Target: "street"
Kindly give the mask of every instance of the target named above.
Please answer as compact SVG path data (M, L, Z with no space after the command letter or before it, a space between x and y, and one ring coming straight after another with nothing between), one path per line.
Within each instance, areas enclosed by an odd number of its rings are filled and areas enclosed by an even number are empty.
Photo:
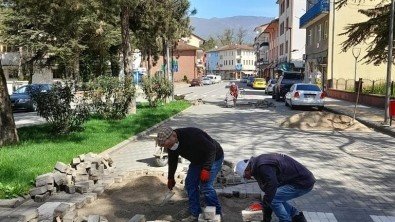
M297 199L293 202L298 208L319 219L314 221L364 222L377 221L395 221L395 186L395 165L394 156L395 139L386 135L372 131L368 132L304 131L279 127L279 122L292 113L305 112L302 110L292 111L282 103L276 103L277 108L263 109L256 109L246 106L234 108L224 108L221 104L226 91L225 87L226 83L216 85L197 87L182 86L176 89L176 94L187 94L186 99L192 99L203 98L206 104L194 106L167 122L168 126L177 127L195 126L205 130L222 144L225 152L225 159L232 162L258 155L263 153L276 152L288 154L307 166L314 174L317 180L315 187L309 194ZM154 150L154 143L152 138L145 138L129 144L115 151L111 155L120 171L152 167L158 168L153 165L152 154ZM251 97L257 97L267 98L262 91L251 90L247 88L247 90L254 93ZM166 170L166 166L161 169Z
M202 128L220 142L225 151L225 160L235 163L239 160L266 153L275 152L282 153L292 156L310 169L316 177L317 181L312 192L293 201L296 207L308 214L310 218L319 218L315 221L366 222L395 221L395 150L395 138L374 131L368 132L362 132L302 130L280 127L279 123L286 118L294 114L312 111L310 110L291 110L281 102L275 102L270 95L265 95L263 90L254 90L241 84L239 85L245 88L245 92L236 108L225 108L223 103L229 82L223 82L219 84L199 87L190 87L186 84L177 84L175 94L185 95L185 99L192 100L203 99L204 104L193 106L165 123L174 128L192 126ZM166 171L167 167L156 167L153 158L155 147L153 139L149 137L145 137L136 141L130 142L110 153L119 172L135 169L158 169ZM33 113L14 113L17 125L31 121L36 122L42 121ZM277 107L263 108L255 108L247 103L264 99L274 103Z

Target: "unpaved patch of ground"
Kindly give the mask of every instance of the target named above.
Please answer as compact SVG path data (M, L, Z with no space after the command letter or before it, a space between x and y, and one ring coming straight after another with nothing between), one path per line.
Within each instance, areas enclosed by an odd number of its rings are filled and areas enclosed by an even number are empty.
M155 176L143 176L141 177L133 178L118 184L114 184L111 188L107 189L105 193L99 196L98 200L90 204L79 210L79 216L98 215L105 216L110 222L128 222L135 214L144 214L148 220L160 220L179 221L188 215L188 201L182 185L178 185L174 190L175 194L168 203L163 206L159 206L164 198L167 191L166 182L166 178ZM245 209L254 199L250 198L233 198L219 197L223 208L223 221L230 222L238 222L242 221L241 210ZM201 199L203 204L203 199Z
M356 120L353 122L352 118L348 116L326 112L312 111L314 112L304 112L296 114L287 118L282 122L280 124L281 127L296 128L302 130L313 130L334 131L332 130L339 131L350 131L367 132L371 132L372 130Z

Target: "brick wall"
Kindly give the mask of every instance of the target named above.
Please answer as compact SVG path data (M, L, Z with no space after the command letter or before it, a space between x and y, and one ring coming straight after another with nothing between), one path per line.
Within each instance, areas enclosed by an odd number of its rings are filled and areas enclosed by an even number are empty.
M359 104L381 108L384 108L385 104L385 96L373 95L364 94L360 94L358 101ZM343 90L328 89L327 92L328 96L332 98L339 99L351 102L355 102L356 100L357 94L353 92L341 91ZM395 99L395 98L391 98L391 99Z

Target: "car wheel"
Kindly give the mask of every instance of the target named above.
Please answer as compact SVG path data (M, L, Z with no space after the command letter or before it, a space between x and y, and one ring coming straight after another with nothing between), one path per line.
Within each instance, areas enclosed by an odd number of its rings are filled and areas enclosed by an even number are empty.
M30 111L34 112L37 111L37 104L36 103L32 103L32 105L30 109Z
M287 102L287 99L285 99L285 106L289 106Z
M272 95L272 99L275 99L275 94L273 90Z
M275 99L276 101L280 101L280 95L277 93L276 92Z
M296 106L292 105L292 101L291 100L289 105L292 111L293 110L296 108L294 107Z
M322 111L324 108L324 106L319 106L317 107L319 111Z

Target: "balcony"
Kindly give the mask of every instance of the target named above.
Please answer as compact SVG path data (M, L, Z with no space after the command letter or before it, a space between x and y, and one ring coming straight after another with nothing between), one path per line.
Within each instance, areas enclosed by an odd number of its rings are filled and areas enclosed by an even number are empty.
M307 11L300 19L300 29L305 28L309 26L317 21L322 18L329 13L329 1L327 0L319 0L316 4Z

